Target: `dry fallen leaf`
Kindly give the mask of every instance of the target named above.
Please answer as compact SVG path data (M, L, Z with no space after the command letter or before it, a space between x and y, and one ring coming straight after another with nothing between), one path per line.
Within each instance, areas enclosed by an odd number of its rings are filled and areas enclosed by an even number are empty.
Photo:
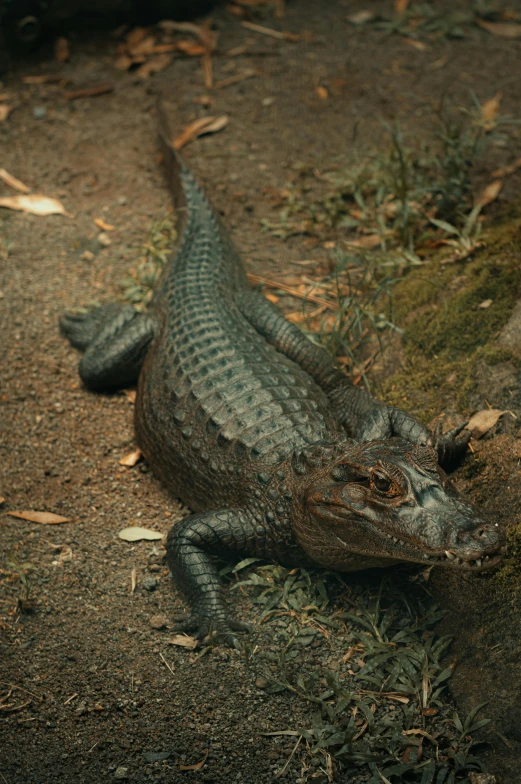
M148 33L148 29L141 27L135 27L127 34L125 39L128 46L130 48L137 46L143 39L145 39Z
M502 180L496 180L486 186L476 201L476 204L483 207L489 204L496 199L500 192L502 188L503 184Z
M0 207L4 207L29 213L42 216L53 214L61 214L71 218L71 215L66 211L61 202L53 198L44 196L40 194L31 194L9 197L0 197Z
M496 124L495 119L498 113L500 106L502 95L500 91L492 98L485 102L481 106L481 110L483 122L483 127L486 132L492 131Z
M176 150L179 150L191 141L200 136L207 133L214 133L219 131L227 125L229 118L225 115L218 117L204 117L195 121L186 127L177 138L173 141L173 145Z
M13 107L7 104L4 104L0 105L0 122L5 121L9 115L12 110Z
M512 23L492 22L488 22L477 18L477 23L491 34L507 38L517 38L521 37L521 24Z
M167 67L172 61L172 57L167 54L160 54L151 58L136 70L136 75L142 78L146 78L152 74L160 71Z
M136 400L137 391L134 389L126 389L128 390L124 390L124 394L127 399L130 403L134 404Z
M187 635L182 634L178 635L175 635L168 640L169 644L175 645L192 649L196 648L199 644L199 641Z
M128 467L132 467L136 465L142 457L142 453L139 448L134 451L128 454L118 461L120 465Z
M4 503L6 499L5 497L0 497L0 505Z
M408 6L409 2L409 0L394 0L394 10L396 14L402 15L406 10Z
M366 23L375 19L376 15L374 11L366 10L361 10L359 11L347 16L347 20L353 24L358 25L362 25Z
M371 249L381 244L381 236L374 234L370 235L363 236L358 239L345 244L352 246L368 249Z
M492 303L493 301L492 299L488 299L483 301L478 305L478 308L483 309L488 309Z
M67 100L74 100L83 98L94 97L108 93L113 92L113 85L106 83L89 87L81 88L65 92L63 97Z
M131 571L131 593L134 593L136 588L137 582L137 570L138 569L134 568Z
M137 526L131 526L124 529L119 532L118 536L125 541L131 542L143 540L157 540L162 539L163 535L162 533L141 527Z
M22 512L7 512L8 515L35 523L48 524L58 524L67 522L71 519L53 513L34 511L24 511Z
M0 168L0 178L10 186L15 189L23 193L28 193L31 189L15 177L7 172L4 168Z
M59 62L63 63L67 61L70 57L70 48L68 40L64 37L58 37L55 42L54 51L55 55L55 59Z
M209 753L209 749L207 749L205 753L203 758L197 763L190 765L179 764L179 770L199 770L203 767L205 763Z
M474 439L479 439L491 429L505 413L511 413L505 410L493 409L486 409L480 411L473 415L465 427L470 431Z
M404 37L403 40L406 43L419 51L427 51L431 48L424 43L418 40L408 37Z
M201 56L207 53L207 48L202 44L189 40L181 40L176 42L175 47L177 50L189 56Z
M323 86L317 86L316 89L316 93L318 97L322 100L326 100L328 97L328 89Z
M94 221L95 225L99 228L104 231L111 231L116 230L114 226L105 222L104 220L100 218L95 218Z
M154 48L156 44L154 36L150 35L146 36L136 44L128 44L128 50L131 56L149 55L154 53Z
M291 33L286 31L280 31L247 21L241 22L242 26L255 32L282 40L286 40L295 42L301 39L300 35Z

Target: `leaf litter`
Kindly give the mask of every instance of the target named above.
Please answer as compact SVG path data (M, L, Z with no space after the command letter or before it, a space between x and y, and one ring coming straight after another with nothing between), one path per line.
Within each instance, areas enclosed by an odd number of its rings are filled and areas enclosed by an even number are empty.
M12 175L8 173L4 168L0 168L0 178L7 184L11 187L23 193L29 193L31 189L18 179Z
M501 417L507 413L513 415L509 410L489 409L482 410L473 415L465 427L466 429L470 431L474 439L479 439L495 426ZM486 307L485 303L481 303L480 307Z
M36 523L55 525L56 524L60 524L70 522L71 518L69 518L49 512L33 511L32 510L22 512L8 511L7 514L14 517Z

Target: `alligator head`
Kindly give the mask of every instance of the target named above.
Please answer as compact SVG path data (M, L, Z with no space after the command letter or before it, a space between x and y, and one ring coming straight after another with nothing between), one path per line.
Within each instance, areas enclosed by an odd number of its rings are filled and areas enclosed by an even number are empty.
M401 439L361 443L347 443L334 449L334 459L317 461L313 454L297 456L299 514L293 525L295 534L302 547L318 564L341 571L350 571L408 561L426 565L430 564L475 571L497 565L506 549L504 534L497 523L486 520L480 512L461 496L437 463L435 452L429 446L415 446Z

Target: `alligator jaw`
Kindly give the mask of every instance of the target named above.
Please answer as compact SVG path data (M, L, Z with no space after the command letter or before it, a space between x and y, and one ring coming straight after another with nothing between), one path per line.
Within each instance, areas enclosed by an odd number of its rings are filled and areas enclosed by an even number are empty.
M507 550L507 545L502 545L496 552L484 555L476 559L467 559L448 549L441 553L433 554L421 553L421 560L417 557L412 559L407 552L401 554L401 559L409 561L420 562L424 561L433 565L467 569L475 571L481 571L498 565ZM395 544L406 549L411 544L389 534L384 535Z

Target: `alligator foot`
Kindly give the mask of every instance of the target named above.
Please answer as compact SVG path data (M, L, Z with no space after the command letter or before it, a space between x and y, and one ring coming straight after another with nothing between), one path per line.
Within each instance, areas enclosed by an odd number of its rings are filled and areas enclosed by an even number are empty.
M466 423L456 427L442 434L441 429L441 423L437 425L434 435L435 450L437 451L439 465L446 470L456 467L462 460L465 456L471 436L470 431L465 431Z
M85 352L80 362L79 373L86 386L92 389L104 389L121 387L136 381L149 344L154 334L154 325L151 317L144 313L139 313L132 306L113 303L87 312L67 313L60 318L60 330L73 346Z
M251 626L244 622L232 618L216 621L195 613L188 615L178 619L173 631L184 633L193 633L194 638L198 640L203 640L208 637L212 643L225 645L234 648L240 648L240 644L238 639L233 632L251 632Z

